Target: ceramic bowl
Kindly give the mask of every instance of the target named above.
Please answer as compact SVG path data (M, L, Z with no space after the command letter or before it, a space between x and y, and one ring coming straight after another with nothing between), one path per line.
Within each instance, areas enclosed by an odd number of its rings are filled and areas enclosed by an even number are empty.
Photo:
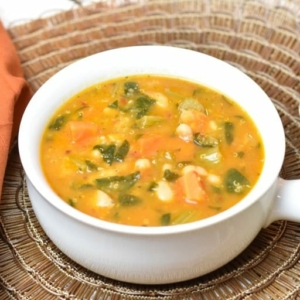
M253 240L262 228L267 226L273 221L278 219L299 220L299 205L296 198L300 186L298 181L286 181L278 177L283 162L285 151L285 137L281 121L273 104L261 88L251 79L236 68L227 63L199 52L169 46L133 46L105 51L80 60L61 70L51 78L36 92L23 115L19 135L19 147L21 160L25 171L29 194L35 214L45 232L57 247L73 260L84 267L109 278L127 282L143 284L161 284L178 282L197 277L212 271L226 264L244 250ZM215 216L199 221L187 224L163 227L138 227L114 224L93 218L76 210L61 200L48 185L41 167L39 150L42 133L50 117L62 103L78 92L92 85L105 80L131 74L156 74L176 76L205 85L223 93L243 107L256 123L262 137L265 149L265 162L261 176L254 188L244 199L233 207Z

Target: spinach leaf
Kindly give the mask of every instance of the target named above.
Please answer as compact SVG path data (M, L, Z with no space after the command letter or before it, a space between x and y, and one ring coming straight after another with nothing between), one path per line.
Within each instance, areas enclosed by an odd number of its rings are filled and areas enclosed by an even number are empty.
M206 148L212 148L218 146L218 140L216 138L209 136L203 136L199 133L195 133L194 136L193 142L197 145Z
M230 122L226 122L224 123L225 137L226 141L229 145L233 142L234 138L234 124Z
M171 214L169 213L165 213L167 214L163 214L160 219L160 222L162 226L165 226L170 225L171 219Z
M171 171L172 170L167 169L164 171L164 175L163 176L167 181L172 182L178 179L179 178L179 174L176 173Z
M139 91L139 87L138 83L129 81L124 83L124 91L125 95L132 94L135 92Z
M243 192L248 188L250 187L250 183L246 177L240 172L237 169L233 168L228 170L225 176L224 184L226 188L229 193L235 193L239 194Z
M69 200L68 198L68 204L73 207L76 207L76 201L75 200L70 198Z
M152 192L156 190L158 186L159 185L155 182L151 182L148 188L148 191Z
M98 189L105 191L110 191L123 192L128 190L132 187L133 187L135 183L139 180L141 176L139 171L138 171L125 176L114 176L103 178L96 179L95 182Z
M92 149L97 149L101 154L103 159L107 164L112 165L113 162L116 161L120 162L124 161L125 158L128 153L130 147L129 143L126 139L121 145L118 149L115 144L105 145L95 145Z
M109 105L107 106L110 108L114 109L118 109L119 107L118 100L117 100L113 102Z
M48 128L51 130L57 130L57 131L61 129L65 124L67 122L68 116L65 114L58 116L49 126Z
M125 158L129 150L130 146L128 141L126 139L117 150L115 156L114 155L114 160L120 162L124 161Z
M109 144L111 145L97 145L92 149L96 149L99 150L101 154L103 159L107 164L111 165L113 163L114 159L114 155L116 147L114 144Z
M123 206L133 206L138 204L142 202L143 201L139 198L133 195L127 194L121 194L118 199L120 205Z
M93 172L91 171L96 171L98 170L98 166L92 162L88 160L85 160L85 163L87 167L87 171Z
M132 110L136 112L136 118L139 119L146 115L150 108L155 102L155 101L146 96L141 96L136 99L135 104Z

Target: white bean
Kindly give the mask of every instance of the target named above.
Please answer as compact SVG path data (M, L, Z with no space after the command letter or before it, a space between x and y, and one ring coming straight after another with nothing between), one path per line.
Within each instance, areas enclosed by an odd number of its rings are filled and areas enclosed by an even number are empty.
M171 188L167 182L163 181L159 181L156 190L155 190L158 197L161 201L165 201L167 202L172 201L173 197L173 192Z
M189 142L193 140L193 133L191 127L189 125L182 123L176 129L176 133L180 138L186 142Z
M150 167L151 165L150 161L149 160L149 159L144 158L142 159L138 159L135 163L135 167L139 170L146 169Z
M98 190L97 193L97 205L101 207L112 207L114 205L114 201L104 192L100 190Z
M221 182L221 181L220 177L214 174L208 174L207 179L211 184L215 185L219 185Z

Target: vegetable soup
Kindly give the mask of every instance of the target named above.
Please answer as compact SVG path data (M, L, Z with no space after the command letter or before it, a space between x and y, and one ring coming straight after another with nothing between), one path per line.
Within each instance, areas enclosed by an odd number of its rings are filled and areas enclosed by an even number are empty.
M204 86L177 78L148 75L138 75L128 77L118 78L97 84L79 93L63 104L51 119L43 135L41 145L41 163L48 182L55 192L70 205L84 213L100 219L115 223L138 226L166 226L191 222L215 215L233 206L249 192L259 178L264 162L264 149L260 135L252 120L243 109L232 100L218 92Z

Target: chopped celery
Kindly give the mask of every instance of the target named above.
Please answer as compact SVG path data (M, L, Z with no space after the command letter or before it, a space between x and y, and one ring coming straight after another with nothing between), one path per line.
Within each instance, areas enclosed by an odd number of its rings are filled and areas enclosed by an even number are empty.
M195 144L202 147L209 148L216 147L218 144L219 143L217 139L211 136L201 136L201 134L197 133L194 136L194 140L193 140Z
M182 224L191 222L195 220L195 217L197 213L196 211L186 211L184 212L183 212L173 219L172 222L173 225Z
M165 119L159 116L144 116L137 120L136 124L138 128L142 129L154 126L159 124L163 122L164 120Z
M203 105L196 99L192 98L186 98L179 104L178 109L180 110L184 110L193 109L197 110L201 112L205 112Z
M215 164L218 163L220 163L222 156L220 150L219 152L219 147L216 147L212 148L206 148L206 150L205 151L201 151L199 155L198 156L201 161L203 161Z

